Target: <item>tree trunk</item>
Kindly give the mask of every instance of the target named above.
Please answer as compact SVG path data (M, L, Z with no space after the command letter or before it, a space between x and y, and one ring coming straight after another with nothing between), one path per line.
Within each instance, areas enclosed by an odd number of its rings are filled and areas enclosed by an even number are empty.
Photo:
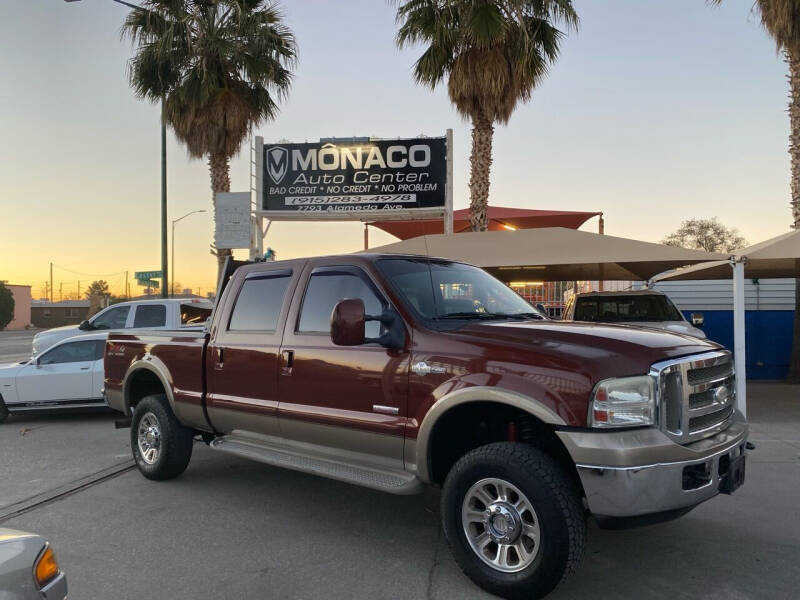
M481 115L473 117L471 161L470 192L470 222L472 231L486 231L488 227L488 202L492 156L493 122Z
M789 107L790 129L790 140L789 149L791 161L791 195L792 227L800 230L800 54L796 51L786 51L786 60L789 67L790 97ZM791 383L800 383L800 279L796 279L795 286L795 312L794 317L792 351L786 380Z
M212 200L214 211L214 217L216 222L217 215L216 192L230 192L229 160L226 155L214 153L209 156L209 163L212 194ZM218 249L212 244L212 253L217 257L218 265L218 274L217 283L219 283L224 267L225 262L227 257L232 255L231 249Z

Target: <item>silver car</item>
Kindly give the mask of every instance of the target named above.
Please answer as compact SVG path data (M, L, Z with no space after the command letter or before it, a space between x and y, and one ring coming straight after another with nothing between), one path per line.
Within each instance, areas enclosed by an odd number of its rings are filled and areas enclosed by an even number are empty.
M67 579L56 561L54 552L48 541L39 535L8 529L0 528L0 600L67 600Z

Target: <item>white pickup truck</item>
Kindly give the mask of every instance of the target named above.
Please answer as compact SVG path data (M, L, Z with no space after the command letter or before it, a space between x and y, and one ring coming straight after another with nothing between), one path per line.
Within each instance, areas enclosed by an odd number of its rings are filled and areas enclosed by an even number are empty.
M35 356L64 339L94 332L100 330L135 329L180 329L190 327L202 327L213 310L213 301L200 298L183 298L177 299L139 300L115 304L106 308L79 325L64 326L46 330L35 335L33 341L32 355Z
M706 338L706 334L699 328L703 326L703 315L693 313L689 322L671 301L667 295L652 289L639 290L578 293L568 300L562 317L563 321L577 321L639 326L666 330L671 332L687 334L700 338Z

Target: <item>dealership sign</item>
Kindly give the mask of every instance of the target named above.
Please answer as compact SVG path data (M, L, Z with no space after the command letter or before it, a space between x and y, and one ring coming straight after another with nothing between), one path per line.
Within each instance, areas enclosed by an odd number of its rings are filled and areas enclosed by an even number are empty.
M275 219L324 219L363 220L367 218L419 218L445 214L448 198L448 137L384 140L334 140L329 142L264 144L258 157L260 161L260 215Z

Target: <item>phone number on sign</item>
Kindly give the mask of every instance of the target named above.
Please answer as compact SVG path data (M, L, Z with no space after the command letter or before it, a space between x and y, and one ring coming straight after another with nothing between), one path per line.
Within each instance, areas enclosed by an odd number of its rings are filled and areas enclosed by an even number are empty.
M416 194L390 194L388 195L352 195L330 196L290 196L285 198L285 206L315 206L338 205L411 203L417 203L417 198Z

